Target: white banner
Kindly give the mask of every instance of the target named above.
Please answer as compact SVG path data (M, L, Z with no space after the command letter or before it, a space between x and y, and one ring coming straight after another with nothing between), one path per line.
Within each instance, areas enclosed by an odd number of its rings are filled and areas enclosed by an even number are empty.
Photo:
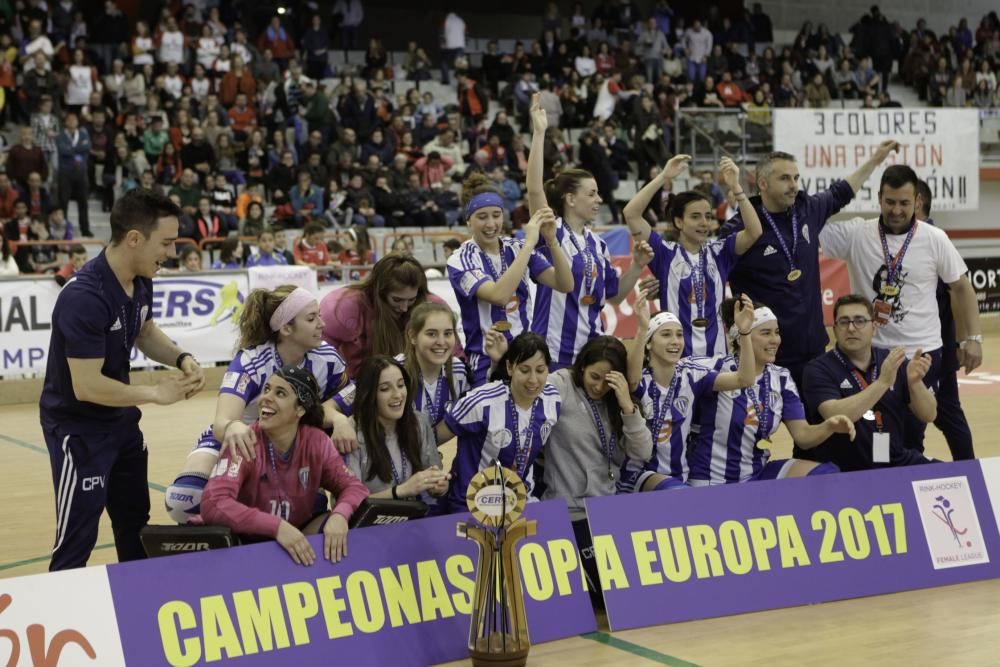
M263 287L288 283L299 284L318 294L319 299L344 284L323 282L316 285L315 272L307 267L266 267L260 275L256 270L206 273L194 275L176 274L154 277L153 318L162 330L183 349L205 363L230 362L239 338L239 319L244 301L254 280ZM39 374L45 372L51 329L51 316L60 289L50 277L33 280L0 281L0 377ZM460 309L448 279L428 280L429 292L445 300L458 315ZM143 368L157 365L136 349L132 350L132 368ZM312 276L312 282L296 279L300 270Z
M900 143L899 151L878 168L845 211L870 213L879 211L877 192L883 168L892 164L905 164L914 169L919 177L927 181L933 196L932 210L976 210L979 205L979 121L976 109L889 108L872 110L852 109L773 109L775 150L789 153L795 157L798 165L802 190L811 195L828 188L832 182L844 179L865 163L881 141L892 138Z
M316 294L318 290L317 274L315 270L307 266L268 266L252 267L247 270L250 290L259 289L274 289L282 285L289 284L300 286Z
M94 566L74 570L0 580L0 644L0 664L21 667L32 665L58 665L62 667L124 667L125 663L106 566Z

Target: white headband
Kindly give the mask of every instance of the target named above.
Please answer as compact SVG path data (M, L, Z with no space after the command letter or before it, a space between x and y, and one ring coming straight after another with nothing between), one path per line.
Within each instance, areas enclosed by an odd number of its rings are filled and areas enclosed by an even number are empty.
M757 328L765 323L778 321L776 316L770 308L766 307L759 307L754 310L754 321L751 330ZM739 334L738 326L734 323L729 330L730 338L734 339L738 338Z
M681 325L680 320L673 314L667 311L660 311L654 316L650 320L646 335L646 343L648 343L657 330L667 324L674 324Z

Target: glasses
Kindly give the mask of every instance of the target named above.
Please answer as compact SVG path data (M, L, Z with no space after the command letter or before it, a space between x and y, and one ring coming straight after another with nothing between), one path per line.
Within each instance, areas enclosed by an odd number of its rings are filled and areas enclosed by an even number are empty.
M873 320L866 317L859 316L852 318L840 318L835 321L835 324L838 328L846 330L853 324L854 327L859 330L867 326Z

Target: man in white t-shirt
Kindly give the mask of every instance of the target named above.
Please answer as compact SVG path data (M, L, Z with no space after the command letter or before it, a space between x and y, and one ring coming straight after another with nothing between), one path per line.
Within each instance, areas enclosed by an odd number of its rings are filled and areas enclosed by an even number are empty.
M446 84L450 82L450 68L456 58L464 54L466 47L466 22L454 12L449 12L445 19L442 33L441 54L442 59L441 66L442 83Z
M914 171L906 165L892 165L883 174L878 195L882 214L878 219L855 219L827 224L819 234L820 244L826 256L847 260L852 292L863 295L872 300L878 325L874 340L876 346L889 349L902 345L911 359L917 353L931 354L932 366L923 380L936 393L942 358L942 340L936 293L938 278L949 286L960 328L968 333L964 347L966 373L971 372L982 363L982 336L975 292L966 275L967 265L942 229L915 219L918 179ZM904 443L922 451L925 424L907 413Z

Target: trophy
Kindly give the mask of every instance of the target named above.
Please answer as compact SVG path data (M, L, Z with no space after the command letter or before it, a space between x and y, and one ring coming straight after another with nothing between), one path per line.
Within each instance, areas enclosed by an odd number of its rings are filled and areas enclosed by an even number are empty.
M467 490L467 505L478 525L458 523L457 534L475 541L479 547L479 562L474 593L468 643L472 664L477 667L519 667L526 664L530 643L524 605L519 564L516 548L521 539L536 534L537 522L520 518L527 500L525 485L516 473L496 462L474 476Z

